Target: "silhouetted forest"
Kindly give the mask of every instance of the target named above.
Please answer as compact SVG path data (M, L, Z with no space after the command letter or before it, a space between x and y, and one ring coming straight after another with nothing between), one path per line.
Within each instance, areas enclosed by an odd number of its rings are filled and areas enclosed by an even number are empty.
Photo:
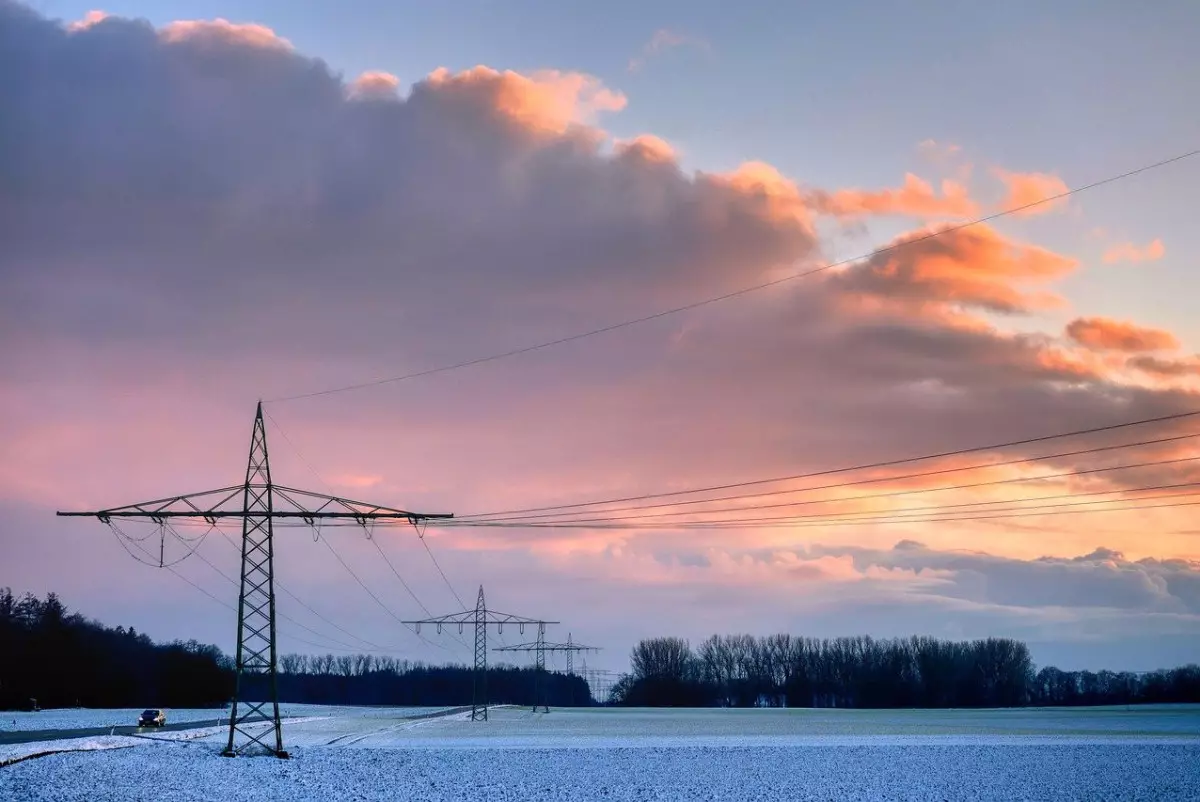
M234 684L233 661L216 647L191 641L156 644L132 628L110 628L67 610L54 593L42 600L29 594L17 599L9 589L0 587L0 709L28 709L35 701L39 707L219 707L231 700ZM426 706L470 705L472 695L472 670L464 665L436 666L365 655L285 655L280 658L278 684L281 701L301 703ZM535 687L533 669L501 666L488 669L489 699L494 703L533 704ZM547 672L544 698L554 707L592 704L586 682L580 677Z
M761 638L744 635L711 637L694 650L681 638L645 639L631 651L631 672L614 685L611 702L636 706L975 707L1200 702L1200 666L1192 665L1145 674L1035 669L1025 644L1008 638L954 642L925 637L885 640L860 637L817 639L778 635ZM131 628L109 628L68 610L53 593L42 600L28 594L20 598L0 588L0 709L24 709L35 699L40 707L218 707L230 700L233 689L232 659L213 646L192 641L157 644ZM473 670L463 665L429 666L387 656L282 655L278 683L281 701L302 703L421 706L454 706L471 703ZM532 669L498 665L487 672L491 703L533 704L536 674ZM584 679L549 671L545 676L545 701L558 707L594 704Z
M314 656L291 654L280 657L279 693L282 699L295 702L326 704L453 706L471 703L473 668L466 666L429 666L389 657L375 657L368 654L335 656L331 654ZM493 666L487 672L488 698L491 703L533 704L535 697L535 671L531 667ZM550 706L586 706L593 703L587 683L579 676L548 671L542 676L545 684L544 698Z
M632 672L621 679L613 689L612 702L633 706L766 706L887 708L910 707L995 707L1200 702L1200 666L1192 665L1144 674L1087 671L1067 672L1051 667L1036 671L1025 643L999 638L958 642L921 637L902 639L874 639L866 636L823 639L778 635L766 637L713 635L694 650L682 638L643 639L631 652Z
M28 594L18 600L8 588L0 588L0 709L27 709L34 699L40 707L140 707L144 706L205 707L218 706L229 698L233 689L231 663L216 647L191 641L158 645L132 628L110 628L68 611L53 592L42 600Z

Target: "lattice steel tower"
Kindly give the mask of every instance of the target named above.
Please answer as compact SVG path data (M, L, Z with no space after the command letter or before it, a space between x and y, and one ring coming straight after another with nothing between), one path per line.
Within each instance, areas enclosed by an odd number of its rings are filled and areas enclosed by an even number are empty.
M349 519L363 526L378 520L404 520L413 525L425 520L449 518L453 515L418 513L276 485L272 481L261 401L256 410L245 482L240 485L95 511L56 513L60 516L92 516L116 529L116 520L151 520L160 527L160 561L170 519L203 520L214 527L220 519L240 519L242 523L241 565L238 610L235 690L224 756L265 753L286 759L278 704L276 626L273 556L274 521L282 519L300 520L312 526L319 521ZM252 725L270 723L270 730L260 731ZM241 507L228 507L241 495Z
M459 634L463 631L464 625L473 624L475 629L475 639L472 705L471 721L488 721L487 662L487 631L489 626L496 626L498 633L502 633L505 624L516 625L522 635L526 626L537 626L538 638L543 638L546 625L560 623L530 618L489 610L486 606L484 590L480 585L475 610L467 610L447 615L403 622L415 626L418 634L422 625L435 625L439 635L445 625L457 625Z
M535 683L534 700L532 709L535 713L540 706L547 714L549 710L547 699L548 687L545 668L545 656L547 652L562 652L566 654L568 676L573 674L573 658L576 653L600 651L598 647L592 647L574 643L570 632L566 643L549 643L544 640L544 628L538 630L537 638L534 642L493 648L499 652L532 652L535 656Z

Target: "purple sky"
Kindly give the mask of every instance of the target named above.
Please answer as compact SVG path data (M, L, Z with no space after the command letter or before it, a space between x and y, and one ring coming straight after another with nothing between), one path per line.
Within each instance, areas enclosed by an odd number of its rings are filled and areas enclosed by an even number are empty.
M463 55L450 18L417 13L389 51L362 17L374 8L382 30L398 24L374 5L320 36L322 14L280 5L123 4L106 17L72 3L0 4L1 73L0 146L0 582L19 592L57 590L71 608L163 638L195 638L232 647L233 614L168 572L136 564L101 523L54 518L53 510L104 507L240 482L256 400L265 398L276 481L405 508L465 514L688 489L925 454L1199 409L1193 229L1183 218L1200 159L710 306L517 357L368 389L279 402L272 399L416 372L605 326L842 260L1195 148L1195 56L1176 31L1196 8L1163 6L1159 23L1129 30L1130 73L1151 79L1173 127L1141 136L1142 110L1070 91L1109 67L1036 50L1029 59L1061 70L1040 95L1018 74L989 88L1004 104L961 104L959 126L922 100L905 109L888 100L893 66L914 88L963 92L963 75L999 73L1001 42L967 49L944 19L955 63L899 58L875 24L845 70L801 70L773 27L846 33L846 18L736 20L724 39L718 18L649 19L641 32L604 27L577 52L543 43L567 22L549 16L523 31L533 50L519 61L512 26L481 34L482 6L463 23L479 55ZM930 523L706 529L433 529L426 536L448 577L468 602L481 582L496 609L562 620L559 635L605 647L590 663L622 670L630 644L647 635L725 632L1023 637L1041 664L1142 669L1200 659L1200 556L1191 506L1130 512ZM1191 439L1145 448L969 474L1027 482L839 507L860 513L1200 481L1193 462L1047 481L1036 474L1200 455ZM277 542L279 580L328 620L413 659L467 659L466 650L448 637L438 650L400 629L306 530L283 530ZM388 608L407 618L424 615L360 531L341 529L324 534ZM425 607L439 614L458 605L410 529L376 534ZM1191 433L1200 423L1184 421L935 463L944 467ZM214 533L177 571L232 604L237 552ZM795 116L817 89L877 110L849 118ZM1063 20L1026 8L997 31L1028 30L1030 48ZM279 609L332 641L346 636L284 595ZM312 633L282 622L282 649L311 652ZM1127 20L1112 6L1087 23L1112 38ZM753 31L779 59L776 71L756 70ZM1122 116L1118 133L1097 126L1104 112ZM759 103L761 126L746 123L745 104ZM886 489L932 488L913 479Z

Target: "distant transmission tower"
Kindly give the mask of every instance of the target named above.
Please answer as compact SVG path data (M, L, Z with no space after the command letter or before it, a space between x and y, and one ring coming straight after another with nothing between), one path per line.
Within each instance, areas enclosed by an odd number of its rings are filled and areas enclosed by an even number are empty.
M582 675L589 687L589 691L602 704L608 704L614 680L612 678L618 676L617 672L599 669L589 669L585 658L582 670Z
M539 629L535 642L499 647L495 647L492 651L503 652L533 652L535 656L535 687L533 711L537 711L538 707L542 707L545 713L549 712L547 699L548 689L545 667L545 656L547 652L555 653L562 652L566 653L567 675L573 675L573 658L576 653L592 651L599 651L599 647L592 647L574 643L569 632L567 643L549 643L545 641L543 630Z
M297 519L311 526L323 521L349 519L363 526L378 520L405 520L414 526L427 519L446 519L453 515L416 513L272 484L262 406L258 402L245 481L240 485L89 512L57 512L59 516L91 516L116 529L116 520L149 520L159 525L161 556L170 519L193 519L215 526L218 520L235 518L242 520L242 555L238 612L235 690L224 756L234 756L261 751L282 758L289 757L283 746L276 677L277 654L273 554L273 530L276 519ZM248 725L272 721L274 738L247 729ZM231 505L241 495L241 508Z
M457 625L460 635L465 625L473 625L475 630L475 641L471 721L488 720L487 663L487 627L495 625L498 633L502 633L505 624L516 625L522 635L526 626L536 626L539 640L544 638L545 626L559 622L528 618L489 610L486 605L482 584L479 590L476 608L447 615L403 622L415 626L418 634L422 625L435 625L439 634L445 625Z

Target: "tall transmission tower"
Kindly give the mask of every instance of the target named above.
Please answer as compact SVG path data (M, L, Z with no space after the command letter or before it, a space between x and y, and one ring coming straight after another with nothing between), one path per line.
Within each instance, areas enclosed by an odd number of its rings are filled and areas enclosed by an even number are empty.
M235 689L226 746L222 754L232 756L261 752L283 758L289 757L283 746L277 687L276 619L273 558L274 523L281 520L296 520L313 527L324 521L352 520L365 528L374 521L406 521L414 526L425 520L452 518L450 514L419 513L277 485L272 483L261 401L255 415L245 482L239 485L93 511L56 513L60 516L94 517L115 529L117 520L148 520L160 525L160 556L171 519L191 519L215 526L219 520L234 518L242 521L241 571L238 609ZM252 731L248 725L272 722L274 731Z
M502 633L505 624L516 625L522 635L526 626L536 626L539 639L544 639L545 626L559 622L529 618L490 610L486 606L483 585L479 586L476 608L446 615L402 622L415 626L418 634L422 625L435 625L439 635L445 625L457 625L460 635L466 625L474 625L474 665L471 721L488 720L487 664L487 631L489 626L496 626L498 634Z
M545 668L545 656L547 652L566 654L567 668L566 675L574 675L573 658L576 653L600 651L598 647L592 647L574 643L570 632L566 643L550 643L545 641L543 630L539 629L536 640L531 643L518 644L496 647L492 651L503 652L532 652L535 656L535 687L533 709L534 713L541 706L546 714L549 710L547 699L548 687Z

